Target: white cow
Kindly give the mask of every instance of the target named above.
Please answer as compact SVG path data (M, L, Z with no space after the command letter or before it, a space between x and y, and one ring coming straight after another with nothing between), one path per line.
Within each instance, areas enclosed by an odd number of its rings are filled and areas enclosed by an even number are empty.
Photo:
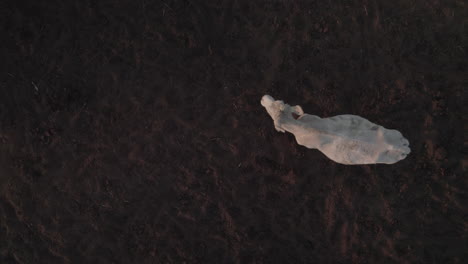
M266 109L268 113L272 118L274 122L275 129L280 132L289 132L295 135L297 143L311 149L318 149L329 158L335 162L348 165L367 164L374 164L378 163L393 164L403 159L410 153L409 142L402 135L399 131L384 128L356 115L340 115L327 118L323 118L313 115L305 114L300 106L291 106L279 100L274 100L269 94L262 97L261 103Z

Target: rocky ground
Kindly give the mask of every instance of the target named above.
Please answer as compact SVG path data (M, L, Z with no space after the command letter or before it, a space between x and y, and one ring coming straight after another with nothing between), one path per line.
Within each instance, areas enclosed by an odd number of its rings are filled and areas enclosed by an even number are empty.
M467 179L466 105L468 30L468 4L459 0L330 1L298 0L220 1L125 0L79 1L2 1L0 5L0 177L0 263L467 263ZM410 141L412 152L406 159L394 165L346 166L334 163L318 151L299 146L291 134L278 133L259 100L266 93L294 105L301 104L305 112L324 117L340 114L357 114L385 127L397 129Z

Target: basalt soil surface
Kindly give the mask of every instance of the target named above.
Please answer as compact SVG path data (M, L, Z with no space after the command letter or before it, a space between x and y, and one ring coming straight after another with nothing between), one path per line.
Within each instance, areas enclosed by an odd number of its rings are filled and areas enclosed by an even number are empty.
M466 263L468 238L466 110L468 27L468 7L466 1L454 0L332 1L296 0L218 1L83 0L19 1L3 0L0 9L0 263ZM357 114L387 128L398 129L410 141L412 152L406 159L393 165L345 166L333 162L318 151L299 146L291 134L278 133L259 100L265 93L289 103L302 105L305 112L325 117L341 114Z

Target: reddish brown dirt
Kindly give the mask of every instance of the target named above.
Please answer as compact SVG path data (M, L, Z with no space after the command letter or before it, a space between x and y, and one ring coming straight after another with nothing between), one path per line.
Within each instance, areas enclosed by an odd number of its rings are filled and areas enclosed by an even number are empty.
M57 1L2 1L0 5L1 54L0 75L0 263L468 263L467 179L466 109L468 28L468 5L462 0L322 1L266 0L252 1L153 1L147 0ZM357 114L388 128L399 129L411 142L412 154L396 165L348 166L336 164L317 151L298 146L291 134L277 133L269 116L260 105L260 97L266 93L292 104L301 104L306 112L322 116Z

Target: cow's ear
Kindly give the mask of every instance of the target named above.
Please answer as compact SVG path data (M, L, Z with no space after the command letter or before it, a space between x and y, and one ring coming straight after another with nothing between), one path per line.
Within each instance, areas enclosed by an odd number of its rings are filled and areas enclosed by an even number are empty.
M304 114L304 112L301 106L297 105L293 107L293 111L300 116Z

